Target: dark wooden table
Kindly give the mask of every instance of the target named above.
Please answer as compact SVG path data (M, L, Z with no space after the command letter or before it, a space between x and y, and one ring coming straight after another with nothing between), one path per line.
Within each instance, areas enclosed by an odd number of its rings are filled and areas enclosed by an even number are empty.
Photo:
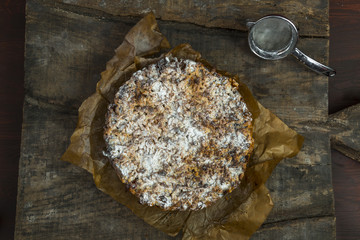
M14 230L17 183L18 169L18 161L20 154L22 111L24 92L23 88L24 70L24 52L25 0L2 0L0 4L0 77L1 84L0 93L0 221L0 239L12 239ZM354 104L360 103L360 45L358 44L360 36L360 5L357 0L340 1L336 0L330 0L330 65L337 69L337 76L329 80L329 113L333 113ZM335 203L337 222L337 239L360 239L360 163L350 159L333 149L332 153L333 171L333 183L335 195Z

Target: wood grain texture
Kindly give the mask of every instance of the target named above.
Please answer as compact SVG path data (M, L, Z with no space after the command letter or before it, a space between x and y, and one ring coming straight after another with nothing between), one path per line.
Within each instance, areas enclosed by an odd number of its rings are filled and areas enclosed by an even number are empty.
M24 115L26 121L23 125L22 152L20 163L19 196L17 204L18 208L15 239L111 239L115 236L119 239L171 239L165 234L156 230L134 215L129 209L113 200L113 199L96 188L91 176L86 171L59 160L59 156L65 151L70 138L77 121L77 115L64 109L41 106L31 99L25 98ZM35 142L33 136L39 136Z
M331 114L353 105L360 103L360 46L359 42L360 36L360 4L358 0L330 0L331 7L330 10L330 22L331 28L330 40L331 44L330 59L331 66L337 69L337 75L334 77L329 79L329 113Z
M360 230L359 226L360 218L360 163L346 157L336 150L332 150L332 156L333 162L332 166L333 178L333 185L335 197L336 219L337 239L360 239Z
M352 106L341 111L331 115L329 120L331 124L337 125L341 125L341 128L337 129L339 130L331 136L331 144L332 148L338 151L351 158L360 162L360 137L359 139L360 133L360 104Z
M360 5L358 0L330 0L330 43L330 65L337 69L337 76L329 80L329 113L334 113L352 105L360 103L360 47L359 43L360 33ZM332 151L333 169L333 183L335 195L335 199L337 239L360 239L359 223L360 221L360 191L359 187L360 175L360 163L353 161L334 150Z
M275 205L266 222L264 223L281 222L292 219L321 217L326 216L332 216L334 211L333 196L333 191L330 179L331 179L330 151L329 136L327 132L321 132L305 126L303 129L295 129L305 137L305 143L301 152L295 157L291 159L285 159L277 166L266 185L269 189Z
M296 219L289 221L282 222L278 222L273 224L265 224L253 235L252 239L276 239L272 238L273 232L277 232L278 239L287 239L291 240L300 239L335 239L335 233L328 230L334 228L335 223L335 219L331 216L330 217L312 218L308 218Z
M122 239L165 239L169 237L146 224L127 209L96 189L88 173L67 163L59 161L69 142L70 135L75 127L77 119L77 109L83 100L93 92L107 61L112 57L114 49L121 43L125 34L140 18L134 17L115 16L96 10L73 5L82 1L66 1L72 5L32 0L27 2L27 11L25 80L26 96L25 101L22 145L20 163L20 174L15 239L97 239L101 238L110 239L114 237ZM272 239L280 239L289 233L295 240L297 236L310 236L331 239L335 237L333 198L331 182L331 166L329 138L328 131L320 126L327 120L327 78L313 73L291 57L276 62L260 60L248 50L246 33L229 29L207 28L193 24L164 21L159 21L160 30L167 36L172 46L182 43L188 42L212 64L220 69L239 74L249 86L257 99L289 125L305 136L304 148L296 158L284 160L276 169L267 184L275 201L275 207L264 225L253 239L261 239L267 236ZM299 47L319 61L328 62L328 38L300 38Z
M108 0L57 0L57 2L66 4L74 7L79 6L99 10L113 15L124 16L142 16L149 11L153 11L158 19L192 23L199 25L209 27L216 27L243 30L247 30L245 25L247 20L257 20L265 15L274 14L281 14L286 16L296 23L300 30L300 34L304 36L329 36L328 13L328 0L306 1L289 1L285 0L277 1L268 0L256 1L216 0L209 1L205 0L184 0L174 1L152 0L140 0L135 2L131 0L110 1Z

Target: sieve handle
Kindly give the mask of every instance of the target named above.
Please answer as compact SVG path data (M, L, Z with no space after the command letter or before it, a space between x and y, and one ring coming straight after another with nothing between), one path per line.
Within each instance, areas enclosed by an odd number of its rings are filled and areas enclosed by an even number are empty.
M309 68L314 71L318 73L323 74L326 76L331 77L335 76L336 72L335 70L322 64L311 58L306 55L297 48L296 47L292 53L292 55Z

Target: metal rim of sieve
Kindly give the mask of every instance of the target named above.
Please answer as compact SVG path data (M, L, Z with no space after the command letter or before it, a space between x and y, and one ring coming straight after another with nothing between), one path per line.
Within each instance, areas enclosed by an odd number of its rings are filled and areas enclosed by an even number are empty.
M255 22L250 22L247 24L250 28L249 34L248 37L248 41L250 48L254 54L255 54L261 58L269 60L276 60L281 59L287 56L292 53L296 46L298 39L298 32L295 26L291 21L284 17L277 15L273 15L269 16L266 16L260 19ZM291 32L291 38L289 42L285 48L275 51L267 51L262 49L257 46L254 40L253 36L253 32L255 28L256 24L267 20L269 19L279 19L285 22L290 26Z

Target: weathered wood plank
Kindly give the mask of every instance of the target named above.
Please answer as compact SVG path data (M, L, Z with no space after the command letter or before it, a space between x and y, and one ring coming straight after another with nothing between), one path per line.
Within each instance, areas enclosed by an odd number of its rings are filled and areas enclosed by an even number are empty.
M360 161L360 104L357 104L339 112L332 114L329 119L330 124L339 125L342 127L336 131L331 137L331 146L335 149L341 152L345 155L355 160Z
M101 20L94 17L67 12L57 8L50 9L39 4L34 1L28 1L27 6L26 51L25 73L26 77L25 86L28 95L34 98L49 102L78 108L83 101L94 92L96 84L100 78L100 74L105 68L105 64L114 54L114 50L123 39L127 31L136 23L136 19L121 21L112 20L114 21Z
M77 119L77 108L81 102L95 91L95 84L100 78L100 72L104 70L106 62L113 56L114 49L121 43L125 34L140 18L114 16L110 6L117 10L114 2L107 1L108 14L100 11L89 3L83 8L86 1L63 1L67 4L36 0L32 0L27 2L26 59L26 73L25 80L26 96L19 178L19 189L16 228L16 239L111 239L115 238L124 239L171 239L138 218L127 209L96 189L89 174L83 170L58 160L68 145L70 136L75 127ZM329 150L329 132L321 127L314 125L327 121L327 79L310 71L290 57L281 61L272 62L259 59L250 52L247 45L246 33L234 30L207 28L187 23L159 21L160 30L166 35L173 46L181 43L188 42L216 67L242 76L260 102L275 113L288 124L305 136L304 148L296 158L285 160L276 169L267 184L274 198L275 206L265 225L253 239L262 239L268 235L278 239L282 236L304 236L299 233L304 232L309 236L320 236L324 239L334 239L333 204ZM302 38L299 44L303 51L322 62L327 62L328 39L323 38ZM311 120L312 126L307 124ZM306 218L300 221L293 220Z
M130 210L96 188L91 175L87 172L68 163L60 161L59 158L66 149L71 135L76 125L78 115L69 113L58 109L33 105L26 100L24 108L24 118L22 143L19 178L15 239L128 239L174 239L152 227L133 214Z
M58 8L45 8L31 2L27 4L31 13L28 17L27 31L34 34L27 34L27 56L26 69L29 79L26 83L26 87L31 96L59 104L64 104L76 107L88 96L94 91L96 82L100 79L100 72L104 69L106 61L112 57L114 49L122 40L124 35L137 19L118 17L103 19L66 11ZM247 42L247 36L244 32L222 29L209 29L189 24L183 24L159 21L159 27L173 46L186 42L191 44L193 48L202 53L203 57L219 69L226 70L244 77L244 82L248 84L256 98L266 107L270 109L289 125L299 121L318 120L327 121L327 78L316 74L306 68L291 56L281 61L268 61L260 59L250 52ZM328 39L312 39L305 38L300 40L300 47L320 61L327 62ZM63 82L65 86L73 86L69 91L66 87L56 85Z
M329 36L328 15L328 0L309 1L303 0L283 1L264 0L260 1L234 0L215 0L211 1L203 0L182 0L178 1L148 0L140 0L135 2L130 0L113 1L105 0L57 0L57 2L68 4L71 7L84 7L99 10L113 15L126 16L143 16L145 12L153 11L158 18L165 20L194 23L198 25L209 27L216 27L242 30L246 29L245 24L248 19L256 20L266 15L273 14L282 14L294 21L301 31L300 34L304 36Z
M253 235L251 239L280 239L287 240L310 239L336 239L335 226L335 218L332 216L329 217L311 218L299 219L295 219L292 221L283 222L279 222L275 224L265 224Z
M279 163L266 184L269 190L275 204L273 209L265 223L269 223L300 218L310 218L320 216L334 216L334 205L332 184L330 148L329 137L329 133L316 131L312 128L305 126L301 129L296 130L305 137L304 145L302 151L295 157L291 159L286 159Z

